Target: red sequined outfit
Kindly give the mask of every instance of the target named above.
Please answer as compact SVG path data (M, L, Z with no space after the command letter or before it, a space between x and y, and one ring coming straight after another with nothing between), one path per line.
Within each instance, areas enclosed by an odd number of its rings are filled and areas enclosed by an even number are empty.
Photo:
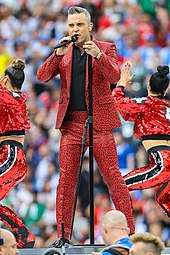
M118 168L116 149L114 138L111 133L112 129L120 126L121 125L116 108L115 107L113 98L110 91L110 83L116 83L120 77L120 72L117 63L116 49L114 44L107 43L96 41L93 37L93 40L103 53L99 61L92 57L93 73L93 106L94 128L94 156L97 162L102 175L109 189L110 194L117 209L122 211L126 215L131 232L134 233L134 228L131 202L128 190L124 181ZM79 111L68 112L68 108L70 97L70 92L72 72L73 47L72 46L64 56L56 56L54 52L39 69L37 75L38 80L42 82L47 82L60 73L61 82L60 85L61 88L59 106L57 118L56 128L60 128L62 134L60 150L60 178L57 192L56 211L57 216L58 236L62 237L61 224L64 221L65 229L65 238L69 239L70 235L73 212L74 199L77 181L77 177L80 158L82 139L84 124L88 116L87 112ZM85 94L86 104L88 107L88 66L86 66L86 71Z
M114 99L117 107L125 120L132 121L134 122L134 134L136 138L143 140L170 140L170 103L166 101L162 98L152 96L148 96L144 98L137 98L131 99L127 97L124 97L124 89L121 87L117 87L113 92ZM156 187L155 198L160 207L163 209L166 214L170 217L170 150L170 146L159 145L161 146L156 146L148 150L150 163L149 165L132 171L124 176L125 181L130 191L138 189L145 189L149 188Z
M27 170L25 156L23 152L22 144L16 141L12 140L7 140L0 143L0 200L4 198L8 195L12 188L22 181L26 174ZM0 136L2 137L9 134L11 132L16 133L30 128L30 124L27 112L26 105L26 96L20 93L16 93L5 88L0 85L0 119L1 123L0 128ZM35 239L34 235L32 234L24 224L13 211L6 206L0 205L0 220L5 224L11 227L17 236L17 244L19 248L33 247Z
M75 191L77 183L78 176L78 172L77 170L79 166L83 132L85 120L87 119L87 112L82 113L74 111L71 115L67 114L64 122L61 129L62 136L61 140L60 151L60 178L58 187L57 192L57 202L56 200L57 208L57 222L65 222L65 236L68 240L69 238L72 220ZM117 157L115 157L116 153L116 148L114 139L112 131L98 131L94 130L93 143L94 157L98 165L101 174L107 186L108 186L111 197L116 209L122 211L128 218L128 223L131 228L131 233L134 232L131 201L128 193L128 189L121 175L118 165ZM61 238L62 231L60 224L58 227L58 233ZM87 136L85 152L89 144L89 140Z

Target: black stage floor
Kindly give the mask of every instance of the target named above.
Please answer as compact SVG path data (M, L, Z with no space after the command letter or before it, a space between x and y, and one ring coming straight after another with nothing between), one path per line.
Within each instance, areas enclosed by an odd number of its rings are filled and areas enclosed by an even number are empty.
M70 246L70 247L65 249L65 254L74 255L72 254L81 255L81 254L92 255L90 254L94 251L98 252L102 250L105 247L98 245L92 245L88 246L84 245L86 246ZM48 249L40 248L42 249L37 249L33 248L35 249L19 249L19 255L43 255L43 253ZM168 249L167 247L163 253L163 254L170 255L170 246ZM57 250L62 254L62 250L60 249Z

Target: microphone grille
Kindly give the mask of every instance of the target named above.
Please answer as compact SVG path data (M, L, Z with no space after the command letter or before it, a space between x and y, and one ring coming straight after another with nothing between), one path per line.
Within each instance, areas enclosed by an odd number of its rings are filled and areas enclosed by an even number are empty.
M72 42L74 42L78 40L78 36L77 35L73 35L72 38Z

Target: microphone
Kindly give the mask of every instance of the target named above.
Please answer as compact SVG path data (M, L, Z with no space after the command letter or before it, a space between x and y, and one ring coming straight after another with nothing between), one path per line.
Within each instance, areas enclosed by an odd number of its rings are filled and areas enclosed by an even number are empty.
M73 35L71 38L71 40L63 41L56 45L54 48L55 49L62 47L72 42L74 42L78 40L78 36L77 35Z

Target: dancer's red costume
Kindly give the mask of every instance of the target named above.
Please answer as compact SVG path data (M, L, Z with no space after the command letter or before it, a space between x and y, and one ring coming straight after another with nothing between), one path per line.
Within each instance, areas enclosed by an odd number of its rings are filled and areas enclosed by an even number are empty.
M24 136L25 130L30 129L30 124L26 107L26 96L21 93L16 93L12 91L2 87L0 83L0 118L1 122L0 129L0 137L16 135ZM7 140L0 143L0 200L6 197L13 187L23 180L26 174L27 170L26 162L22 144L18 142L11 139L12 140ZM12 228L12 230L16 233L17 243L18 247L22 248L27 247L31 247L34 242L35 238L33 234L29 230L13 211L6 206L0 205L0 220L5 224Z
M139 139L143 140L170 140L170 103L161 98L154 96L148 96L144 98L137 98L131 99L127 97L124 97L124 90L122 87L118 87L114 90L113 94L116 104L121 114L125 120L132 121L134 122L134 136ZM155 187L159 185L155 194L156 201L168 216L170 217L170 151L170 147L161 145L162 146L156 146L148 150L150 163L149 165L138 169L131 172L124 176L125 181L130 191L138 189L143 189Z
M110 83L116 83L120 77L120 73L118 67L115 46L114 44L107 43L96 41L93 37L93 40L103 53L99 61L93 58L92 57L93 73L93 106L94 128L94 156L97 162L103 177L109 189L110 194L117 209L122 211L126 215L131 232L132 234L134 231L131 202L127 187L118 168L116 149L115 143L112 132L112 128L119 127L120 123L118 116L110 90ZM83 131L85 121L88 116L88 111L68 111L68 107L70 98L70 89L72 82L72 68L73 48L72 46L64 56L56 56L55 52L50 56L40 68L37 74L38 81L47 82L60 73L61 85L60 99L56 127L60 129L62 134L60 150L60 179L57 192L56 210L58 227L58 236L62 237L61 222L65 222L65 238L69 239L71 229L75 191L77 182ZM85 92L87 109L88 107L88 69L86 64L86 88ZM87 147L88 145L88 138L87 140Z

